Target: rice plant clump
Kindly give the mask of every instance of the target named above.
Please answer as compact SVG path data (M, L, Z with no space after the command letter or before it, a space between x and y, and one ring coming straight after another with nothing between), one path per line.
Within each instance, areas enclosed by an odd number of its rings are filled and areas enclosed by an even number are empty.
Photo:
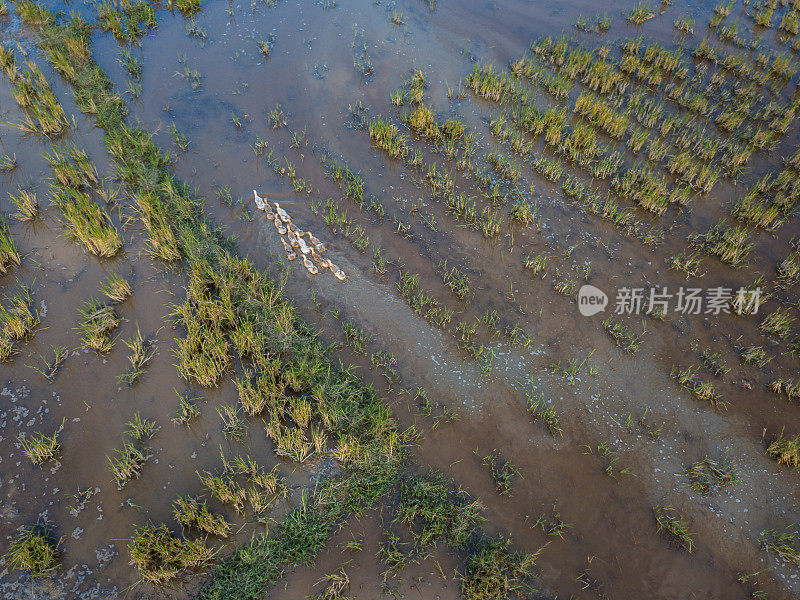
M129 386L133 386L144 372L147 365L152 359L155 353L155 348L153 343L145 340L137 326L137 334L130 340L123 341L130 348L131 352L128 358L131 364L130 368L117 377L120 381L125 383Z
M119 326L120 320L114 310L113 306L101 304L93 299L84 302L84 307L78 311L81 317L77 330L82 334L82 341L86 347L97 352L102 353L110 351L115 341L111 336L112 332Z
M463 548L470 540L483 518L480 514L483 508L479 501L470 499L462 490L453 488L446 483L443 476L436 473L427 477L413 477L401 482L400 499L397 520L412 529L412 534L421 548L437 544L441 539L457 548Z
M740 477L737 468L724 452L720 460L713 460L707 456L686 468L684 474L689 481L685 484L701 494L707 494L720 488L731 485L740 481Z
M658 532L664 532L676 543L688 552L693 554L694 544L694 540L688 529L688 524L682 519L680 514L674 507L658 505L654 509L654 513Z
M532 569L538 557L537 554L526 554L509 551L511 539L497 538L483 543L477 551L470 556L467 562L465 574L462 579L461 590L465 600L491 600L507 598L513 593L522 592L525 588L525 581L532 576Z
M220 515L214 515L209 509L207 504L189 496L182 496L173 501L173 514L176 520L184 527L197 529L197 530L220 537L227 537L230 532L230 524Z
M200 410L196 403L196 398L190 398L188 394L178 394L179 402L179 406L176 417L171 420L175 423L188 426L190 422L200 415Z
M793 438L785 437L783 430L779 435L768 447L766 451L768 455L779 463L795 468L800 467L800 435L797 435Z
M763 530L762 535L766 539L761 543L766 550L772 550L788 563L800 566L800 549L796 540L797 536L797 532L789 528L781 532L771 529Z
M216 554L212 549L208 548L203 540L189 540L174 536L164 524L157 526L149 524L135 528L134 534L127 545L131 560L131 564L138 569L143 580L159 584L169 581L189 569L197 569L208 565Z
M13 265L21 265L21 257L15 241L11 234L8 225L5 220L0 219L0 275L5 275Z
M61 424L57 430L50 436L46 436L40 432L35 432L29 436L24 436L20 434L17 439L20 444L25 455L36 465L40 465L56 456L60 447L57 437L63 428L65 420L62 420Z
M36 579L59 567L57 544L39 526L27 528L17 535L11 542L8 550L4 557L10 569L26 569L32 579Z
M629 23L639 25L650 19L654 18L656 14L655 10L646 2L639 2L632 10L627 13L626 18Z
M20 188L16 194L9 193L9 200L17 207L17 211L11 217L19 221L30 221L36 218L39 212L39 206L35 192Z
M105 282L101 284L99 289L107 298L113 302L120 303L122 302L132 295L132 289L129 282L117 273L112 273Z

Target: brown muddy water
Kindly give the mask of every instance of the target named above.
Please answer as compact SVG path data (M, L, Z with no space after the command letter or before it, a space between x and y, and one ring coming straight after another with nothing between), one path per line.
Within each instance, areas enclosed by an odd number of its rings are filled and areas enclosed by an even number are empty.
M721 315L614 316L637 333L645 328L640 349L632 356L617 348L601 326L618 287L741 287L763 274L770 283L798 228L796 216L774 233L751 231L755 248L740 269L706 256L703 277L690 279L667 268L665 260L688 247L687 235L709 228L763 174L777 171L798 146L795 120L772 151L755 152L738 182L724 176L711 192L657 218L639 209L636 217L664 231L664 244L648 248L577 205L523 161L520 189L539 204L540 227L514 225L506 218L495 240L460 225L411 170L387 158L354 123L351 109L360 103L368 120L379 115L399 126L428 163L448 164L445 156L405 127L389 97L416 68L427 73L426 103L440 120L458 117L476 134L482 153L497 147L487 125L500 108L472 95L448 101L447 87L456 88L478 59L504 70L540 36L567 32L591 48L640 35L669 47L695 47L706 34L713 3L676 1L639 28L624 22L631 3L480 1L401 2L284 0L272 8L255 3L208 1L192 22L160 9L158 29L130 49L143 65L140 99L125 95L133 119L142 122L162 148L177 153L176 172L204 200L204 208L258 267L285 282L285 292L338 358L381 391L404 426L416 426L421 434L409 470L440 470L484 504L488 532L511 536L517 549L533 552L546 545L537 564L543 593L565 598L748 598L759 589L773 599L800 595L799 567L762 548L765 529L783 530L800 522L799 472L771 461L764 449L783 430L791 438L800 432L800 408L766 387L777 378L797 379L800 364L784 340L765 336L758 327L764 315L782 305L798 318L798 286L780 290L753 318ZM2 153L15 154L20 167L0 177L0 209L13 212L7 194L29 184L38 194L42 216L30 224L10 222L24 261L0 280L4 297L22 283L30 286L43 324L0 369L0 551L21 527L46 521L61 539L62 564L56 577L32 584L21 572L3 572L0 591L7 598L190 597L202 577L165 590L140 584L125 547L135 524L171 521L171 503L180 493L203 494L197 472L218 470L221 456L251 455L267 468L278 465L293 492L264 515L239 515L213 502L238 531L220 548L222 557L281 518L325 464L294 465L277 460L258 420L252 419L241 443L226 439L215 408L238 401L231 378L215 389L189 389L176 373L170 305L183 298L184 274L148 257L144 232L125 198L109 209L125 240L124 253L99 261L63 235L57 210L46 200L50 168L41 155L50 144L2 126ZM465 557L444 548L398 575L391 575L375 556L392 514L389 499L339 532L315 566L289 573L269 596L294 599L319 592L321 577L345 565L352 597L458 598ZM286 261L276 231L249 202L254 187L290 212L294 221L326 242L329 257L348 274L344 283ZM81 347L77 311L113 271L131 280L134 294L116 309L122 319L114 351L100 357ZM19 43L42 68L75 126L69 134L85 145L101 175L111 175L102 136L77 110L67 87L38 55L34 38L13 14L0 22L2 42ZM160 424L141 477L118 490L106 465L135 412ZM457 320L471 321L495 310L501 328L519 326L533 341L523 348L482 324L476 337L494 353L489 375L460 348L453 333ZM687 486L684 468L705 456L717 459L725 452L737 466L740 481L702 496ZM456 313L449 332L417 316L398 292L399 270L419 274L420 288ZM383 218L348 201L325 173L322 157L329 154L350 165L387 212ZM373 270L371 251L362 252L327 226L318 207L334 198L389 262L385 275ZM17 435L55 430L64 418L59 460L35 468L22 453ZM575 298L554 291L554 281L589 282L613 296L606 314L582 317ZM652 509L659 504L679 508L694 537L694 554L683 551L656 529ZM117 381L128 362L125 344L139 329L157 351L141 381L131 388ZM717 410L680 389L669 374L694 364L728 404ZM117 39L98 30L93 36L94 56L122 92L128 87ZM314 188L299 194L251 149L259 138ZM480 458L496 450L519 471L508 495L500 495ZM558 415L564 435L555 437L526 410L526 394L543 397ZM442 283L441 261L468 274L472 295L462 302ZM173 425L178 392L198 397L202 416L189 427ZM458 419L434 427L414 394L420 387ZM69 348L69 356L52 383L33 370L57 345ZM381 350L393 352L400 381L390 386L366 357ZM5 77L0 82L0 121L17 122L21 114ZM575 31L574 20L598 13L613 20L603 36ZM353 352L341 331L346 319L368 335L366 356ZM772 360L761 368L741 361L737 347L762 345ZM731 370L719 378L701 368L700 351L717 352ZM532 277L522 266L523 256L549 254L549 273ZM695 18L695 36L681 40L671 26L678 17ZM487 205L484 195L450 164L458 187ZM764 44L790 52L774 28L758 31ZM168 129L172 124L189 139L188 152L177 151ZM749 36L754 24L738 2L728 20L738 19ZM372 66L366 77L353 68L364 43ZM535 522L565 522L562 536L547 535ZM279 104L288 126L272 129L267 116ZM242 201L231 207L217 200L221 187ZM185 66L201 74L197 90L182 76ZM341 550L353 537L365 540L360 554ZM66 4L56 7L94 17L90 7ZM261 54L257 43L273 37L269 59ZM791 98L794 79L775 98ZM561 373L571 361L577 366L572 378ZM635 157L620 144L627 165ZM572 88L569 107L583 86ZM759 573L742 584L739 575Z

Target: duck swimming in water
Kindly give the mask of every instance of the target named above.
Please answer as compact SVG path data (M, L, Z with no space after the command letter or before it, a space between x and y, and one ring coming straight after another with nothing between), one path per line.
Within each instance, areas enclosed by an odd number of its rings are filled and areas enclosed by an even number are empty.
M346 277L345 272L340 269L336 271L335 270L334 275L335 277L340 280L344 280Z
M287 252L287 256L288 260L293 261L297 256L296 252L292 251L288 253Z
M301 252L305 255L309 254L312 250L312 249L308 247L303 239L304 238L298 238L299 246Z
M312 259L316 261L322 268L328 268L331 264L329 258L324 258L320 256L313 250L311 250Z
M312 274L317 274L318 272L318 268L306 257L308 256L303 255L302 260L303 258L303 263L307 270Z
M286 211L280 207L279 203L275 202L275 207L277 214L283 222L287 223L290 222L291 218L290 217Z
M291 245L287 243L285 239L281 238L281 241L286 252L290 253L294 252Z
M288 225L287 223L287 230L288 230L292 232L299 237L305 236L305 232L301 230L293 223L289 223Z
M259 210L263 210L266 208L266 204L264 200L260 197L255 189L253 190L254 196L254 201L256 205L256 206Z
M293 235L289 231L288 236L290 245L294 248L299 248L300 246L300 239Z
M318 252L322 252L326 251L326 248L322 242L318 239L310 232L308 233L309 240L314 247Z

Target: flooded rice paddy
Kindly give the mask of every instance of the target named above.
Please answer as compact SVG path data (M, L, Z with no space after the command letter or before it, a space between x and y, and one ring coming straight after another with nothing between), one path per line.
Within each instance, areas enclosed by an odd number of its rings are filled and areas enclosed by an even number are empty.
M797 96L800 4L789 1L637 3L297 0L182 2L5 3L0 10L0 156L0 297L0 550L4 555L0 591L6 598L505 598L793 598L800 595L800 263ZM326 269L312 276L299 257L290 261L275 225L253 202L253 188L325 244L322 255L344 271L343 282ZM584 283L607 294L606 310L587 317L580 313ZM744 309L735 294L757 290L758 310ZM704 302L697 309L678 310L691 287Z

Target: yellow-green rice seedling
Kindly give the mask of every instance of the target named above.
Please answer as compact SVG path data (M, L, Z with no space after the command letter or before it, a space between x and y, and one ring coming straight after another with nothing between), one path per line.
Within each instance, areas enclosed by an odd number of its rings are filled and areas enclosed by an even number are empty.
M448 268L447 259L439 263L439 267L444 283L459 300L465 300L471 296L471 287L469 279L466 274L455 266Z
M145 442L151 439L158 431L160 429L155 421L151 419L142 418L138 411L134 413L134 419L125 424L129 428L124 432L138 442Z
M722 358L719 353L712 352L707 348L701 352L700 357L701 361L706 368L718 377L722 376L728 373L730 369Z
M40 318L29 289L25 286L20 286L14 295L5 297L6 302L0 306L0 337L11 340L20 339L30 334L40 324Z
M40 465L56 456L60 447L57 437L64 427L65 420L62 420L61 424L55 432L49 436L45 435L40 432L34 432L30 436L18 435L17 440L22 447L23 452L35 465Z
M743 361L749 364L752 364L759 367L765 366L771 359L762 346L750 346L740 350L740 355Z
M532 569L542 549L533 554L526 554L510 551L511 540L502 537L483 541L467 560L466 571L461 581L461 590L465 600L488 600L504 598L527 589L528 581L533 576Z
M44 75L36 64L31 61L26 61L26 69L19 72L12 84L14 88L14 98L25 112L25 118L15 125L23 132L36 134L48 137L57 137L63 134L70 126L70 122Z
M783 532L772 529L763 530L761 535L765 538L762 542L762 546L769 551L773 551L788 563L800 566L800 547L798 547L796 525L794 529L787 527Z
M182 394L178 393L179 405L176 417L171 420L175 423L187 426L196 418L200 415L200 410L197 404L198 398L193 398L188 395L190 394Z
M629 354L635 354L641 345L643 336L645 332L644 325L642 333L637 335L621 322L614 321L612 317L608 317L603 323L604 329L608 334L615 341L616 345Z
M687 34L691 36L694 35L694 27L695 21L694 19L681 17L675 20L674 24L674 28L679 32Z
M11 233L7 223L4 219L0 219L0 275L6 274L12 266L21 264L21 257L15 241Z
M395 125L384 121L379 118L374 118L369 125L369 133L370 137L376 145L387 153L392 158L403 160L409 153L409 146L406 139L399 131Z
M241 441L247 431L247 423L240 414L238 407L226 404L216 409L222 421L222 430L226 436L236 441Z
M791 325L796 319L788 308L782 307L769 314L761 323L759 327L765 334L772 335L782 338L785 338L792 332Z
M112 336L113 331L119 326L120 320L114 310L113 306L101 304L93 298L84 302L84 307L78 310L81 317L78 326L78 330L82 335L81 340L87 348L102 353L110 351L114 344L115 340Z
M228 536L231 528L229 524L222 515L214 515L209 509L207 503L187 495L178 497L173 503L173 515L176 521L186 528L192 528L203 532L209 534L224 538Z
M0 156L0 173L6 174L11 172L15 170L18 166L18 162L15 155L3 154L5 155Z
M794 250L777 266L777 277L783 287L788 287L797 283L800 279L800 250Z
M95 255L103 257L110 257L115 255L123 245L121 238L109 215L96 204L88 192L70 187L51 186L51 201L59 208L64 219L64 223L70 236L84 244L89 252Z
M402 523L410 529L415 541L419 548L438 545L439 541L444 541L456 548L464 548L475 533L480 522L484 520L481 514L483 507L479 500L473 500L462 490L454 487L446 481L442 474L435 472L425 477L409 477L401 482L398 514L394 521Z
M684 475L688 480L687 486L704 495L741 481L736 465L731 460L725 451L719 460L713 460L707 456L685 468Z
M659 505L653 508L658 532L665 532L671 539L671 540L691 554L694 550L694 541L689 529L688 523L683 519L679 511L675 507Z
M795 6L787 9L783 16L779 25L779 29L782 30L791 35L797 35L800 25L800 14Z
M100 284L99 289L107 298L113 302L120 303L124 301L132 295L132 289L129 282L117 273L112 273L104 282Z
M16 194L9 193L9 200L17 207L17 211L11 216L15 219L21 221L31 221L37 217L39 210L39 206L35 192L25 189L19 189Z
M788 400L800 400L800 380L796 380L779 378L780 379L775 380L769 384L769 388L776 394L785 394Z
M768 456L779 463L784 464L795 469L800 467L800 435L796 435L795 438L785 437L783 430L778 436L767 448L766 452Z
M55 541L39 526L34 526L25 529L13 538L4 557L10 569L21 569L26 570L32 579L36 579L57 569L60 565L58 561L59 552Z
M224 504L230 505L237 513L243 513L248 499L247 491L232 477L228 473L222 476L214 475L205 471L203 474L198 474L201 481L214 497Z
M626 13L626 20L630 23L636 25L640 25L646 21L655 17L656 13L652 6L646 2L642 1L635 5L633 9Z
M741 265L754 247L753 243L749 241L749 234L747 229L737 226L731 226L723 220L717 223L704 233L697 233L689 235L689 241L694 245L702 248L707 252L718 257L724 262L736 267Z
M149 524L136 527L133 535L128 544L128 549L131 559L131 564L137 568L143 580L158 584L166 583L190 569L199 569L209 565L216 553L208 547L202 539L191 540L175 537L164 524L157 526Z
M130 386L134 385L144 372L147 365L152 359L155 353L155 347L153 343L145 340L137 325L137 334L130 340L124 340L125 345L132 351L128 358L131 364L130 368L117 377L120 381Z
M666 261L669 267L674 270L680 272L685 273L688 280L691 277L701 277L706 273L701 270L703 259L698 252L691 253L685 250L676 255L668 258Z
M485 456L481 457L476 450L476 456L481 459L481 464L489 468L494 481L497 493L501 495L510 495L511 491L511 485L516 478L521 476L520 472L508 461L502 458L496 450Z
M338 571L325 575L315 586L325 582L325 586L321 592L308 596L308 600L347 600L349 597L347 593L350 588L350 581L348 573L342 567ZM435 0L427 0L427 2L435 2ZM332 0L322 0L327 2Z
M670 374L680 386L683 389L688 391L699 400L706 401L716 408L727 408L727 404L719 394L715 390L711 382L701 380L697 373L697 367L691 366L681 370L676 366L671 367Z
M118 489L122 489L129 480L138 478L141 471L148 458L146 454L129 441L125 441L122 449L114 449L114 455L107 457L111 471Z

